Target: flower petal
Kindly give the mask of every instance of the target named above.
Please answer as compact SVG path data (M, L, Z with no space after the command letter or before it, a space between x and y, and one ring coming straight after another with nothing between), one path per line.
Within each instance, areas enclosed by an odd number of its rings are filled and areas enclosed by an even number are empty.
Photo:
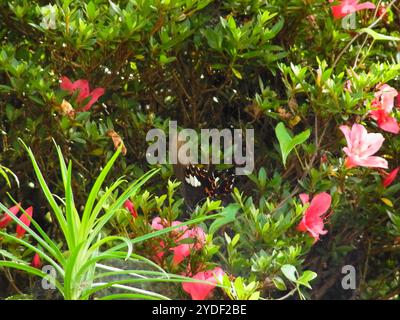
M374 4L370 2L366 2L364 3L358 4L355 6L355 10L358 11L366 9L374 9L376 8L375 4Z
M320 216L327 212L331 205L331 200L332 200L331 196L327 193L323 192L318 194L313 198L309 207L307 210L308 215L313 215Z
M186 257L190 255L190 245L188 244L182 244L175 247L169 249L174 252L173 259L173 263L175 266L181 263Z
M41 260L39 254L37 253L36 252L32 260L31 265L32 267L36 268L40 268L41 264Z
M83 108L84 111L88 111L94 103L96 103L100 97L104 94L105 90L104 88L97 88L90 93L91 98L89 101ZM89 96L89 92L88 95L85 97Z
M63 90L67 91L71 93L75 90L75 88L73 84L68 77L64 76L62 76L61 79L60 88Z
M388 175L383 181L383 186L386 188L393 183L393 182L397 176L398 173L400 169L400 167L397 167L397 168L391 171Z
M357 124L353 124L350 135L351 142L351 146L348 146L352 153L356 150L360 150L365 145L365 141L367 137L368 133L366 129L363 125Z
M349 150L351 150L352 145L351 136L351 130L349 126L343 125L338 128L341 130L345 137L347 144Z
M388 163L384 158L375 156L371 156L365 159L359 159L358 163L360 163L358 165L366 167L377 168L382 168L387 169L388 167Z
M183 290L191 295L192 300L205 300L207 297L215 287L218 282L219 284L222 280L222 277L224 273L222 269L217 267L212 270L207 271L198 273L191 278L198 280L203 280L214 284L193 283L189 282L182 283Z
M135 209L133 202L129 200L126 200L124 204L124 206L131 214L133 218L137 218L138 216L138 215Z
M309 203L309 195L304 193L303 193L299 195L301 202L302 200L303 205Z
M151 227L155 230L160 230L164 229L164 226L162 225L162 221L161 217L155 217L152 221Z
M32 217L33 213L33 208L32 206L25 210L25 211L20 217L21 222L26 226L29 227L31 222L30 218L28 217ZM16 228L17 237L20 238L21 238L25 235L26 231L23 227L18 224Z
M368 133L361 139L363 139L360 143L358 155L360 157L367 157L375 154L381 148L383 143L385 139L381 133Z
M12 220L11 216L7 213L4 213L0 219L0 229L5 228ZM19 212L20 208L20 203L8 209L14 216Z
M398 134L400 132L400 128L399 124L395 118L388 115L385 116L385 117L378 119L378 126L383 130L394 134Z

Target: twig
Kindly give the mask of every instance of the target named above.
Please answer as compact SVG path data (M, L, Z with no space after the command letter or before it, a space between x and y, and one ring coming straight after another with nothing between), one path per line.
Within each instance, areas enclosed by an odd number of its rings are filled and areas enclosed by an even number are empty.
M7 278L9 282L9 283L18 294L23 295L23 292L17 287L11 274L9 269L5 269L4 271Z

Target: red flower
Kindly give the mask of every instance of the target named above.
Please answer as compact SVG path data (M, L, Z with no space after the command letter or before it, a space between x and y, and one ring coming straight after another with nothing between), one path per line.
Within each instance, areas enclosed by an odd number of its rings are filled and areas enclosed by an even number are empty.
M400 169L400 167L397 167L397 168L393 170L387 175L383 181L383 186L386 188L393 183L394 179L395 180Z
M385 4L381 3L378 9L377 16L378 14L378 18L379 17L383 16L387 14L387 12Z
M0 229L5 228L12 220L11 216L7 213L4 213L2 217L0 219ZM19 204L8 209L14 216L19 212L20 208L20 202Z
M29 207L29 208L25 210L26 214L22 213L19 218L23 224L29 227L31 222L29 218L30 217L32 217L33 211L33 207ZM12 221L12 217L7 213L4 213L2 217L0 219L0 229L5 227ZM25 235L26 231L25 229L18 224L16 228L17 238L21 238ZM18 213L20 209L20 202L19 204L9 209L9 210L12 214L16 216Z
M205 281L213 283L211 284L206 284L195 282L197 283L187 282L183 283L182 286L184 291L191 295L192 300L205 300L210 293L215 287L217 283L221 283L224 272L220 267L217 267L212 270L197 273L196 275L191 278Z
M38 253L35 253L35 254L32 260L31 265L33 267L39 269L41 265L41 261L40 257Z
M32 221L28 218L33 216L33 208L32 206L25 210L25 212L20 217L21 222L26 226L29 227L31 222ZM18 224L16 228L17 237L20 238L21 238L25 235L26 231L23 227Z
M126 200L124 204L124 208L126 208L131 214L133 218L137 218L138 216L138 214L136 210L135 209L133 202L129 201L131 200Z
M396 97L396 107L399 108L400 108L400 95L399 93Z
M324 219L323 215L327 212L331 204L331 197L328 193L325 192L318 194L314 197L306 210L300 223L297 228L300 232L307 232L313 237L315 241L319 240L319 235L323 235L327 233L327 230L324 230ZM300 194L300 198L304 205L309 203L309 196L306 194Z
M339 5L335 5L331 7L332 11L332 13L335 19L339 19L344 17L355 12L366 9L375 9L375 5L373 3L369 2L358 4L358 0L342 0Z
M85 111L88 111L95 102L104 94L105 90L104 88L97 88L90 92L90 89L88 80L82 79L73 82L65 76L61 76L61 82L60 86L63 90L67 91L71 94L78 90L79 92L77 99L77 102L80 104L88 98L90 97L90 100L81 108Z

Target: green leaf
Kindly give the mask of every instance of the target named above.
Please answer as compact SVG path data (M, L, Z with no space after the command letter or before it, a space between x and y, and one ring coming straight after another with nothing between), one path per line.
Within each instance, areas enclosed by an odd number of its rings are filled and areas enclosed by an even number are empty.
M5 169L4 171L0 165L0 176L2 176L6 182L9 188L11 188L11 184L9 179L5 171Z
M241 80L242 78L242 76L240 72L232 66L231 69L233 73L237 78Z
M230 30L235 30L237 28L235 20L232 16L229 16L228 21L227 19L228 26Z
M78 122L82 122L88 120L90 118L91 112L79 112L76 117L75 120Z
M281 121L276 127L275 130L276 135L278 139L280 146L281 153L284 166L286 166L286 164L287 158L291 151L298 145L303 143L309 138L310 134L310 130L308 129L304 131L292 138L287 130L285 126Z
M24 147L26 151L27 151L31 161L38 181L44 194L56 217L61 229L64 234L68 233L67 227L67 223L63 214L62 209L58 205L53 195L48 186L40 169L32 151L20 138L19 140Z
M386 35L378 33L375 31L369 28L363 28L359 31L362 33L366 33L373 37L374 40L393 41L400 41L400 38Z
M284 281L281 277L277 276L272 279L272 280L274 284L277 289L283 291L287 290L287 289L286 285Z
M13 88L9 86L5 85L0 85L0 92L5 93L14 91L13 90Z
M95 5L91 0L87 5L86 7L87 15L89 19L90 20L94 20L96 16L96 7Z
M309 283L311 281L317 277L317 275L315 272L308 270L306 270L297 280L296 282L311 289L311 287Z
M164 54L161 54L159 58L160 63L163 65L170 63L176 60L176 57L168 57Z
M179 245L186 244L193 244L197 242L197 239L195 238L185 238L179 241L177 241L178 246Z
M293 282L296 282L296 272L297 272L295 267L294 266L289 264L286 264L281 267L282 274L283 273L284 274L286 278Z
M261 187L265 187L267 181L267 177L265 168L263 167L261 168L260 169L258 173L258 181Z
M121 15L121 10L119 6L119 5L116 4L110 0L109 1L110 5L113 11L115 12L119 15Z
M240 238L240 234L236 234L233 238L231 242L231 246L234 247L235 247L238 242Z
M260 292L258 291L253 293L252 293L250 297L249 296L248 300L259 300L260 296Z
M240 207L238 204L230 204L230 205L223 209L220 214L223 216L221 217L216 219L211 225L209 229L209 234L213 234L219 229L223 226L234 221L236 216L236 214Z

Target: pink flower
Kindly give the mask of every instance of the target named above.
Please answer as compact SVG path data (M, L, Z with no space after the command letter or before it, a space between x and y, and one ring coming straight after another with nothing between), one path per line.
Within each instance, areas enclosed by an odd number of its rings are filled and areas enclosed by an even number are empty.
M399 125L396 119L390 115L394 106L394 100L398 95L398 91L386 84L378 86L378 90L375 94L375 99L371 103L374 110L370 111L370 117L377 121L378 125L381 129L395 134L399 133L400 129Z
M155 230L160 230L164 229L164 225L161 224L162 220L160 217L157 217L152 220L152 222L151 227Z
M205 281L213 283L211 284L205 284L197 282L194 283L190 282L186 282L182 284L183 290L191 295L192 300L205 300L207 297L215 287L217 283L218 284L222 283L222 278L225 272L219 267L217 267L212 270L197 273L196 275L191 278Z
M345 84L344 85L344 91L346 91L352 93L352 84L351 80L346 80Z
M300 199L301 200L303 204L305 204L309 203L309 195L304 193L303 193L299 195Z
M390 113L392 111L394 104L394 98L398 96L398 94L397 90L390 86L386 84L382 84L384 85L378 85L377 87L378 91L373 95L375 95L375 99L381 107L386 113Z
M85 111L88 111L91 107L105 92L104 88L97 88L90 92L90 89L88 80L82 79L73 82L65 76L61 76L61 82L60 86L63 90L67 91L71 94L78 90L79 92L77 99L77 102L80 104L90 97L90 100L81 108Z
M388 164L386 160L381 157L373 156L381 147L385 138L379 133L368 133L364 126L357 124L353 124L352 128L345 125L340 126L340 129L345 136L347 143L347 147L344 147L343 150L347 156L345 163L346 168L350 168L358 166L378 168L388 168Z
M183 261L194 250L200 250L204 246L205 242L205 234L202 228L196 227L190 229L186 226L182 226L175 229L171 232L174 242L177 243L185 239L191 238L194 239L194 243L189 243L179 244L176 246L170 248L169 250L173 252L173 264L177 265ZM160 230L169 227L168 220L157 217L152 220L152 225L151 225L154 230ZM177 221L173 221L170 226L179 226L183 222ZM163 252L161 258L164 254Z
M0 219L0 229L7 227L8 224L13 220L11 216L7 213L4 213ZM20 209L20 202L19 204L8 209L15 217L17 215Z
M41 265L41 261L40 257L38 253L35 253L35 254L32 260L31 265L32 267L37 268L39 269Z
M138 214L136 210L135 209L133 202L129 200L126 200L124 204L124 208L126 208L131 214L133 218L137 218L138 216Z
M181 263L186 257L190 255L190 248L188 244L183 244L169 249L174 252L173 259L173 265L175 265L175 266Z
M397 167L397 168L393 170L387 175L383 181L383 186L386 188L393 183L394 179L395 180L400 169L400 167Z
M29 227L31 222L32 221L28 218L33 216L33 208L32 206L25 210L25 212L20 217L21 222L26 226ZM25 235L26 231L23 227L18 224L16 228L17 237L20 238L21 238Z
M183 261L187 256L189 256L192 250L200 250L204 245L206 241L205 238L205 234L202 228L198 227L194 227L194 228L186 230L184 233L177 241L178 243L184 239L192 238L196 242L187 244L181 244L177 246L169 249L174 252L173 261L174 265L177 265Z
M332 13L335 19L339 19L344 17L350 14L361 10L368 9L375 9L375 5L373 3L369 2L358 4L358 0L342 0L339 5L335 5L331 7L332 11Z
M327 212L331 204L331 197L328 193L324 192L316 195L312 200L309 206L306 210L300 223L297 228L300 232L307 232L313 237L315 241L319 240L319 235L323 235L327 233L327 230L324 230L324 219L323 215ZM300 194L300 198L304 205L309 203L309 196L306 194Z
M155 251L155 255L153 256L153 260L157 262L157 263L161 263L163 258L165 254L164 249L165 251L165 244L162 240L161 242L160 240L159 245L152 249Z
M165 228L165 227L176 226L177 226L183 223L179 221L173 221L169 226L169 222L165 219L161 219L160 217L157 217L152 220L152 224L151 227L155 230L161 230ZM181 226L181 227L175 229L171 232L177 233L175 232L183 232L187 230L189 228L186 226Z

